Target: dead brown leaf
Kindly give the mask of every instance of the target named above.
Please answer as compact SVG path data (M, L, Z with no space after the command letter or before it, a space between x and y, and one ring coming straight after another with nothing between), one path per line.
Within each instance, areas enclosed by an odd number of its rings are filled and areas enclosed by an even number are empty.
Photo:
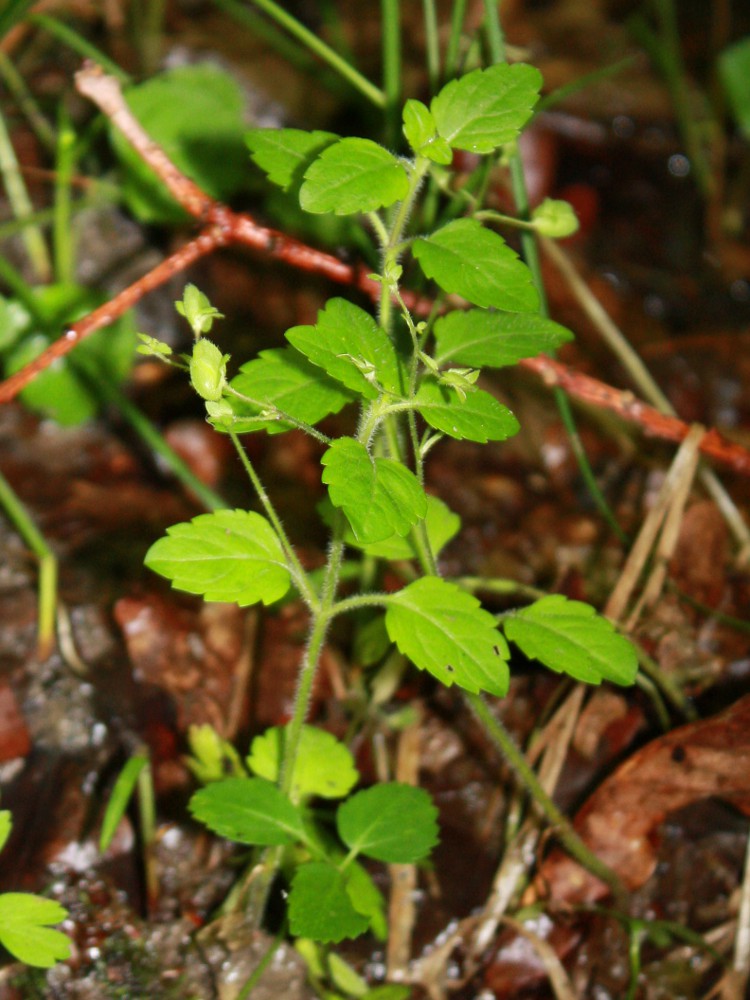
M750 696L746 696L717 716L681 727L653 741L634 754L607 779L588 800L575 818L575 828L590 848L616 872L629 889L636 889L647 880L655 868L659 826L668 814L700 800L717 797L750 814ZM541 866L540 879L548 895L560 902L572 903L591 902L606 895L608 890L601 882L560 851L554 851Z

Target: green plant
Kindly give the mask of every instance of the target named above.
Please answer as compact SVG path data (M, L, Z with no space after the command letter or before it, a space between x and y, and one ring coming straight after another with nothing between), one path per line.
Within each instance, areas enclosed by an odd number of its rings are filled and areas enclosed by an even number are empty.
M32 966L49 969L59 961L67 959L71 952L71 943L66 935L50 926L67 918L67 911L58 903L33 894L16 892L0 893L0 943L18 960ZM12 819L9 811L3 809L0 813L0 851L4 847L12 828Z
M339 783L345 747L320 756L316 743L326 737L304 725L323 643L335 618L355 611L384 657L391 646L446 686L458 685L555 821L559 817L488 713L481 695L503 696L508 689L510 643L551 669L589 683L632 684L638 665L631 645L588 605L557 595L545 596L528 607L495 617L470 592L439 575L437 555L459 528L458 517L424 487L427 454L443 436L483 443L505 440L519 429L515 416L478 382L482 369L510 365L527 356L554 349L572 337L566 329L538 314L539 300L530 272L498 233L482 225L481 199L455 191L447 168L456 150L492 158L515 142L537 99L541 78L532 66L499 64L449 82L428 105L410 99L403 110L403 132L412 152L402 157L367 139L288 129L250 131L248 142L253 158L273 182L295 194L307 213L364 216L378 244L380 298L377 318L343 297L330 299L313 324L287 330L287 347L262 352L229 379L229 357L207 337L219 315L202 293L190 285L176 308L189 321L195 340L192 353L176 358L167 345L145 336L140 350L187 369L215 429L230 436L264 511L220 510L174 526L149 549L145 563L180 589L217 601L273 604L294 590L309 608L310 623L291 723L256 739L248 762L256 776L220 777L222 767L237 768L217 743L193 759L196 774L219 778L194 795L191 811L215 831L242 843L266 846L264 888L279 869L292 879L287 920L292 934L328 942L378 927L368 881L354 859L358 853L388 861L419 861L435 841L432 810L419 790L387 785L357 793L338 808L334 842L310 821L308 795L326 796L325 781L336 780L335 799L349 794L357 775L347 764L348 781ZM238 436L254 432L276 433L302 429L325 447L320 462L327 495L319 510L332 535L323 574L306 572ZM343 589L346 549L360 552L367 563L390 563L405 583L396 591ZM469 213L421 232L420 193L431 197L445 191L456 215L464 205ZM381 848L390 833L377 816L413 808L419 849L397 829L401 853ZM405 267L416 268L440 290L431 307L403 286ZM356 430L333 438L316 425L349 404L356 408ZM525 224L546 232L570 231L565 212L552 204ZM337 902L325 919L319 909L321 892ZM303 787L299 776L310 767L316 781ZM460 296L470 308L455 308L445 295Z

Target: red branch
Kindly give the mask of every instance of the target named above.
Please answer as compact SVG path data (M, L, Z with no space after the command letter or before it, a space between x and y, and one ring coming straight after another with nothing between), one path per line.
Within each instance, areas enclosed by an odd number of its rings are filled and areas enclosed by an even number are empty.
M111 323L144 296L203 256L228 244L242 244L298 269L320 274L335 282L357 288L376 300L381 286L367 276L366 268L350 266L332 255L313 248L278 231L260 226L247 213L237 213L210 197L176 168L136 121L123 98L118 81L90 63L75 75L78 91L92 101L115 124L137 152L166 185L175 199L204 226L202 233L110 301L76 323L27 366L0 384L0 404L12 400L34 377L91 333ZM680 443L686 436L691 426L677 418L663 414L635 397L631 392L619 390L543 355L520 361L520 365L535 373L548 385L557 385L580 401L618 414L622 419L639 425L648 435ZM750 452L723 437L717 430L707 430L699 445L701 453L750 476ZM431 305L410 295L409 306L420 312Z

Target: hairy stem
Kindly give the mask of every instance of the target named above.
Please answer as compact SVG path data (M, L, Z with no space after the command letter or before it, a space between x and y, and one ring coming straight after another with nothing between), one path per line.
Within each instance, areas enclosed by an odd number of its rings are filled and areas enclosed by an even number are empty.
M610 888L617 903L622 906L626 895L625 888L617 875L584 843L567 818L558 808L542 786L534 770L509 733L498 719L492 714L483 697L468 692L465 696L469 705L483 726L552 826L567 850L574 858Z

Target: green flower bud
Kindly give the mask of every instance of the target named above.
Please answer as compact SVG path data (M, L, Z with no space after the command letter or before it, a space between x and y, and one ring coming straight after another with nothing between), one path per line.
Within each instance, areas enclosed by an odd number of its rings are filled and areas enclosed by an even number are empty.
M222 355L217 346L207 339L200 339L195 343L189 366L191 383L196 391L203 399L216 402L221 398L226 382L226 365L229 355Z

